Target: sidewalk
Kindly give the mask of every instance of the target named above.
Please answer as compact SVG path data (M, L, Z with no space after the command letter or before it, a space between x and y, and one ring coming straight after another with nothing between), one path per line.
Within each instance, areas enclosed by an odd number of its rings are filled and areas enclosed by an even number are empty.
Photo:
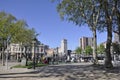
M10 71L12 66L14 66L19 64L21 63L15 62L8 62L8 63L7 67L5 63L5 66L0 65L0 72L3 72Z
M13 68L13 69L10 67L20 64L19 62L10 62L9 61L8 66L4 66L0 65L0 73L17 73L26 72L35 71L33 69L21 68Z
M21 68L11 69L7 71L9 72L0 72L0 80L120 80L120 68L116 68L112 70L107 70L102 67L103 66L95 67L90 64L92 63L69 63L71 64L67 64L53 65L41 67L37 67L35 70L31 69L25 69Z

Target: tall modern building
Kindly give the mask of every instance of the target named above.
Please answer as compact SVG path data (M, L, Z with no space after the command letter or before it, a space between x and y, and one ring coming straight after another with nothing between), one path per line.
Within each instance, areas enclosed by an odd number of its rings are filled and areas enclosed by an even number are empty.
M86 47L89 46L93 47L93 37L84 37L80 38L80 39L79 43L80 41L79 46L83 49L81 50L85 50Z
M63 53L67 54L67 40L65 39L64 38L61 42L61 53Z

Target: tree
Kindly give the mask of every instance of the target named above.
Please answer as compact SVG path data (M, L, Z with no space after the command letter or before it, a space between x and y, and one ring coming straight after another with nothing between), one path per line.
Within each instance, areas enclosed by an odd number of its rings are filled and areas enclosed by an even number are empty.
M81 54L82 50L80 47L77 47L75 51L78 55L79 56Z
M107 33L107 41L106 48L105 53L106 51L105 67L108 68L112 68L113 66L111 60L112 60L110 51L112 40L112 32L114 27L113 23L115 23L116 19L115 21L112 19L116 18L115 14L115 10L119 10L119 6L120 7L118 2L120 1L116 0L63 0L58 3L58 11L62 17L63 18L68 19L66 20L71 21L77 25L81 25L85 23L89 24L88 25L91 29L93 33L94 40L94 44L93 53L97 51L96 46L97 48L95 41L96 41L95 37L96 39L96 29L100 30L101 31L106 31ZM93 54L93 58L97 59L96 58L96 54ZM115 8L115 4L117 4L117 9ZM119 18L119 17L120 16L116 17ZM120 22L118 21L117 21L118 23ZM97 60L93 61L96 62L96 61ZM118 18L117 20L119 20Z
M88 46L85 48L85 52L88 56L89 55L93 52L93 49L90 47L92 46Z
M0 36L1 40L2 52L2 64L4 67L5 63L5 59L4 61L5 57L5 55L4 51L7 47L7 45L9 42L12 36L10 31L8 30L11 30L15 21L16 21L16 18L10 14L8 14L4 12L0 12Z
M80 55L82 51L83 50L79 47L77 47L75 51L76 53L77 55L78 53L78 57L79 61L81 61L80 58L81 56Z
M77 47L75 51L77 54L81 54L82 50L80 47Z
M115 26L113 28L113 32L117 33L119 36L119 43L120 41L120 9L119 11L120 7L120 3L119 5L120 1L118 0L113 0L115 6L114 7L114 24Z
M19 20L15 23L18 24L14 26L14 30L12 31L16 32L11 41L11 42L16 43L21 43L22 41L22 44L30 44L31 43L36 32L35 31L33 28L31 29L30 30L27 24L24 20ZM20 26L19 27L19 25L20 25ZM16 27L17 27L17 28L16 29ZM23 38L20 38L21 37Z
M108 68L112 68L113 66L111 60L112 62L111 54L111 50L110 52L111 48L112 38L112 33L114 25L113 26L114 20L113 22L114 14L114 8L115 6L113 2L115 1L113 0L106 0L102 1L104 0L99 0L101 12L100 10L101 13L100 16L101 17L99 21L100 21L102 25L99 27L104 28L105 28L107 32L107 41L106 48L105 53L106 51L105 55L106 53L105 62L105 67Z
M71 21L77 25L82 26L80 25L87 24L89 26L93 34L93 43L94 43L93 47L94 45L93 50L93 57L94 61L93 61L95 65L97 62L97 37L96 33L98 20L100 11L99 11L98 7L99 8L97 4L98 4L98 0L93 0L95 1L89 0L62 0L62 1L58 3L57 9L62 19L64 19L64 18L68 20L69 21Z
M31 29L30 30L27 24L24 20L18 20L16 24L20 25L22 26L16 26L19 28L15 28L15 31L19 32L18 33L17 32L13 38L12 38L11 42L14 43L20 43L22 48L23 46L25 49L24 56L26 59L26 65L27 67L28 57L27 53L28 54L27 52L27 48L33 45L31 45L31 44L36 33L34 29L33 28Z
M1 47L2 45L2 64L5 65L4 62L5 64L4 60L5 56L4 50L5 51L6 48L7 50L7 46L10 45L8 44L13 42L16 43L22 43L26 45L26 44L30 44L32 40L34 35L35 35L35 31L33 29L29 29L27 26L26 22L23 20L18 20L12 15L4 12L0 12L0 40L1 40L0 42L2 42Z
M97 49L98 53L103 54L105 52L105 48L103 44L99 44L101 45L97 47L99 48Z

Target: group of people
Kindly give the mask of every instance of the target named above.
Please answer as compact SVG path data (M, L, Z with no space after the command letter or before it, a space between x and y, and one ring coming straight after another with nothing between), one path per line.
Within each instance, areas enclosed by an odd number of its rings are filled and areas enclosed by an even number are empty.
M43 58L42 63L47 64L54 64L55 60L56 62L55 58L49 57L45 58Z

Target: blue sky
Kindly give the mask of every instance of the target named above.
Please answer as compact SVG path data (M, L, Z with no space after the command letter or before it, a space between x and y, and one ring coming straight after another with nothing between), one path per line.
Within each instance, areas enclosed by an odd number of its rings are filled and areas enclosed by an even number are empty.
M79 47L79 38L83 37L84 36L91 37L92 35L91 31L89 29L86 25L80 26L82 27L77 26L71 22L66 21L62 21L60 18L58 13L56 9L56 4L51 2L50 0L0 0L0 11L4 11L13 15L18 19L22 19L26 20L27 24L32 28L33 27L38 32L36 33L41 33L38 37L39 40L43 43L48 45L52 48L59 47L62 39L67 39L68 41L68 49L72 49L73 51L78 45ZM106 41L106 33L96 33L98 34L98 38L97 40L99 45L102 42Z

